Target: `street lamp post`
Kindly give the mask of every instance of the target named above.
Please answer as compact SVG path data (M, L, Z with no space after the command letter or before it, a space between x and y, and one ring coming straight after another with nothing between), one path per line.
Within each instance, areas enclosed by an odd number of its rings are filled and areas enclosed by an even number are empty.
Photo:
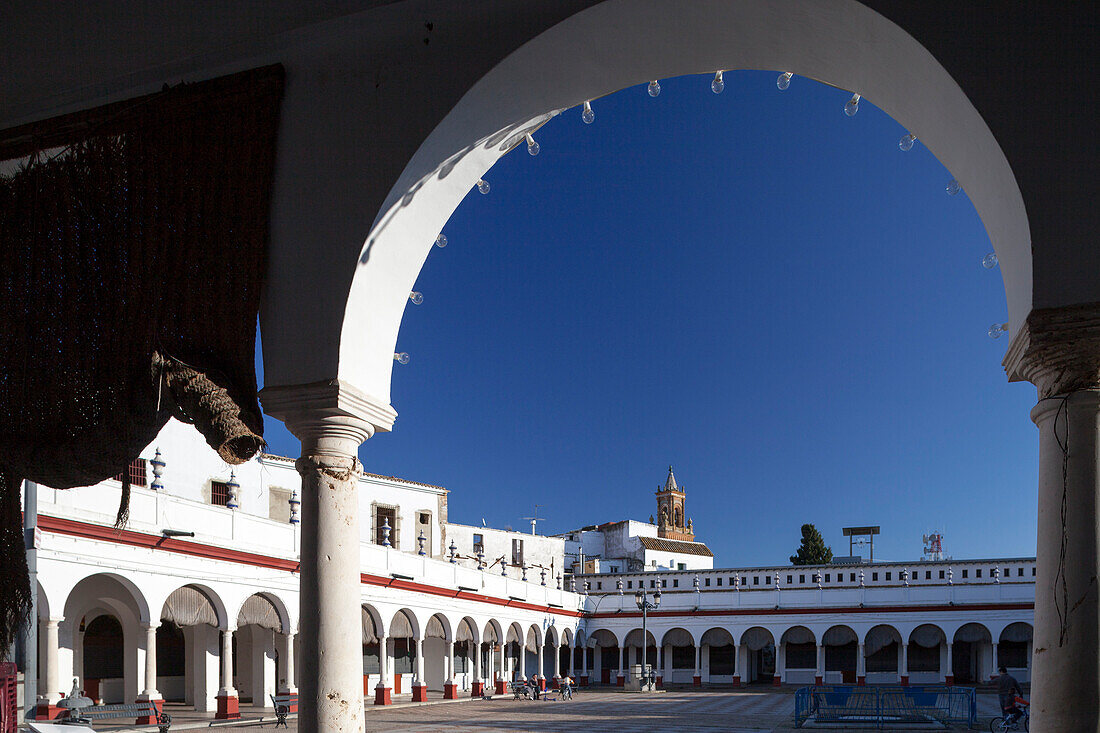
M661 599L661 590L658 588L653 596L652 601L648 599L646 591L644 587L635 592L635 599L637 607L641 610L643 619L642 626L642 661L643 669L648 666L647 655L647 643L648 639L647 624L647 614L649 610L655 610L659 607ZM650 668L647 681L647 685L650 690L655 689L655 680L656 674L654 669Z

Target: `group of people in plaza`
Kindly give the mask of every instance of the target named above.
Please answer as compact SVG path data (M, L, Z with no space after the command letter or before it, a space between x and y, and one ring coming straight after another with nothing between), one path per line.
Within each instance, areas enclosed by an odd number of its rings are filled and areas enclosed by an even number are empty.
M541 688L536 674L531 676L530 680L523 680L513 685L514 693L514 699L518 699L522 698L527 699L539 700L541 696L546 694ZM561 699L573 699L573 693L574 681L568 674L560 678L558 690Z

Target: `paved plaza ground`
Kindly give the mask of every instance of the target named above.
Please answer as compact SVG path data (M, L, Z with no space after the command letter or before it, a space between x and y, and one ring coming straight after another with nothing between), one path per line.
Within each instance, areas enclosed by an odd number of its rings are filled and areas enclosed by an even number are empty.
M602 691L580 691L573 701L558 702L513 700L511 695L497 696L492 699L416 705L399 704L386 708L366 705L366 731L401 731L405 733L426 733L432 731L471 731L499 733L503 731L576 731L582 733L634 733L642 731L756 733L763 731L793 731L794 688L780 690L708 691L677 690L649 695ZM987 729L989 719L997 713L997 700L994 694L978 694L978 729ZM174 717L173 730L209 728L209 717L171 711ZM255 721L246 728L241 724L226 726L233 730L259 730L256 718L264 717L263 730L273 729L270 711L242 708L242 717ZM291 717L289 731L297 731L297 721Z

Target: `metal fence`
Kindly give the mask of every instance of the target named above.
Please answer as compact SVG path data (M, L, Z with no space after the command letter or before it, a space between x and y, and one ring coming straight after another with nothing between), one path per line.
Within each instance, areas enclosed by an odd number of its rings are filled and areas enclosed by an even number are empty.
M797 689L795 697L795 727L801 727L808 723L814 727L872 728L881 729L897 726L912 727L915 723L946 727L955 726L976 727L976 691L972 688L949 686L813 686Z
M0 662L0 733L15 733L17 729L18 718L17 695L17 669L14 662Z

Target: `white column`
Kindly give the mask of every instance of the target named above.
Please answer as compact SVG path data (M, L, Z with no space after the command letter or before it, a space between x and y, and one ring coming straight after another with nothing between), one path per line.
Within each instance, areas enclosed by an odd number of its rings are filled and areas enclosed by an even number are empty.
M61 619L51 618L45 621L44 648L45 653L41 656L45 667L42 676L45 685L39 691L39 699L49 704L56 704L62 697L59 656L59 626Z
M544 675L545 669L544 656L545 644L544 642L539 644L537 658L538 669L537 676L540 679L545 679Z
M582 664L581 671L581 676L588 676L587 657L587 646L582 644L581 649Z
M865 647L864 643L859 643L857 647L857 668L856 672L858 681L858 677L866 677L866 670Z
M232 629L222 629L221 634L221 688L218 694L219 697L237 697L237 692L233 684L233 655L232 642L234 633Z
M742 676L741 649L741 645L734 643L734 675L740 679Z
M471 680L476 681L481 681L480 671L481 643L472 643L470 647L472 651L472 669Z
M998 674L998 643L994 641L991 645L991 667L990 676L993 677Z
M294 639L295 635L292 633L278 635L281 643L279 652L282 663L284 677L279 680L278 685L278 692L281 694L298 692L294 682L295 677L294 674L295 667L294 660Z
M780 679L781 681L785 681L786 663L785 658L786 646L786 642L781 641L777 649L776 674Z
M946 669L942 673L945 677L949 675L953 676L953 643L949 640L945 642L946 644Z
M445 684L454 684L454 640L447 642L446 646L447 650L446 657Z
M575 661L576 653L578 648L575 644L575 639L573 644L571 644L569 648L569 653L567 675L571 678L575 676Z
M361 639L360 556L360 530L357 486L362 467L357 458L358 447L378 429L389 430L397 416L392 408L334 378L303 385L265 387L261 395L266 414L281 419L302 444L302 455L294 464L302 478L300 614L301 624L301 680L299 725L303 733L339 733L363 730L361 645L351 641Z
M526 680L526 640L524 639L520 646L519 659L519 677Z
M495 668L496 666L496 659L495 657L492 643L489 643L487 649L487 664L486 677L488 684L492 685L495 681L497 672Z
M820 642L817 646L817 665L815 675L816 677L821 679L824 684L825 666L825 661L824 646Z
M423 641L423 639L418 638L414 640L415 647L415 677L413 683L414 686L420 686L426 684L424 676Z
M385 688L390 687L390 682L388 677L390 665L389 666L388 638L384 636L380 636L378 641L379 651L379 679L375 687L378 688Z
M160 700L160 694L157 689L157 680L156 631L159 624L145 626L145 655L144 688L138 699L145 700Z
M619 647L619 667L618 676L626 676L625 663L624 652L624 648L621 644Z
M1034 655L1031 694L1031 725L1041 731L1094 731L1100 714L1100 606L1095 580L1100 574L1100 522L1097 517L1100 486L1098 439L1100 432L1100 342L1094 330L1100 310L1095 304L1033 310L1011 343L1003 363L1010 380L1025 379L1037 386L1039 402L1030 412L1039 434L1037 574L1034 620Z
M695 644L695 662L694 677L701 677L701 644Z
M908 672L907 658L908 644L903 642L900 646L901 648L901 653L899 669L899 677L908 677L909 673Z

